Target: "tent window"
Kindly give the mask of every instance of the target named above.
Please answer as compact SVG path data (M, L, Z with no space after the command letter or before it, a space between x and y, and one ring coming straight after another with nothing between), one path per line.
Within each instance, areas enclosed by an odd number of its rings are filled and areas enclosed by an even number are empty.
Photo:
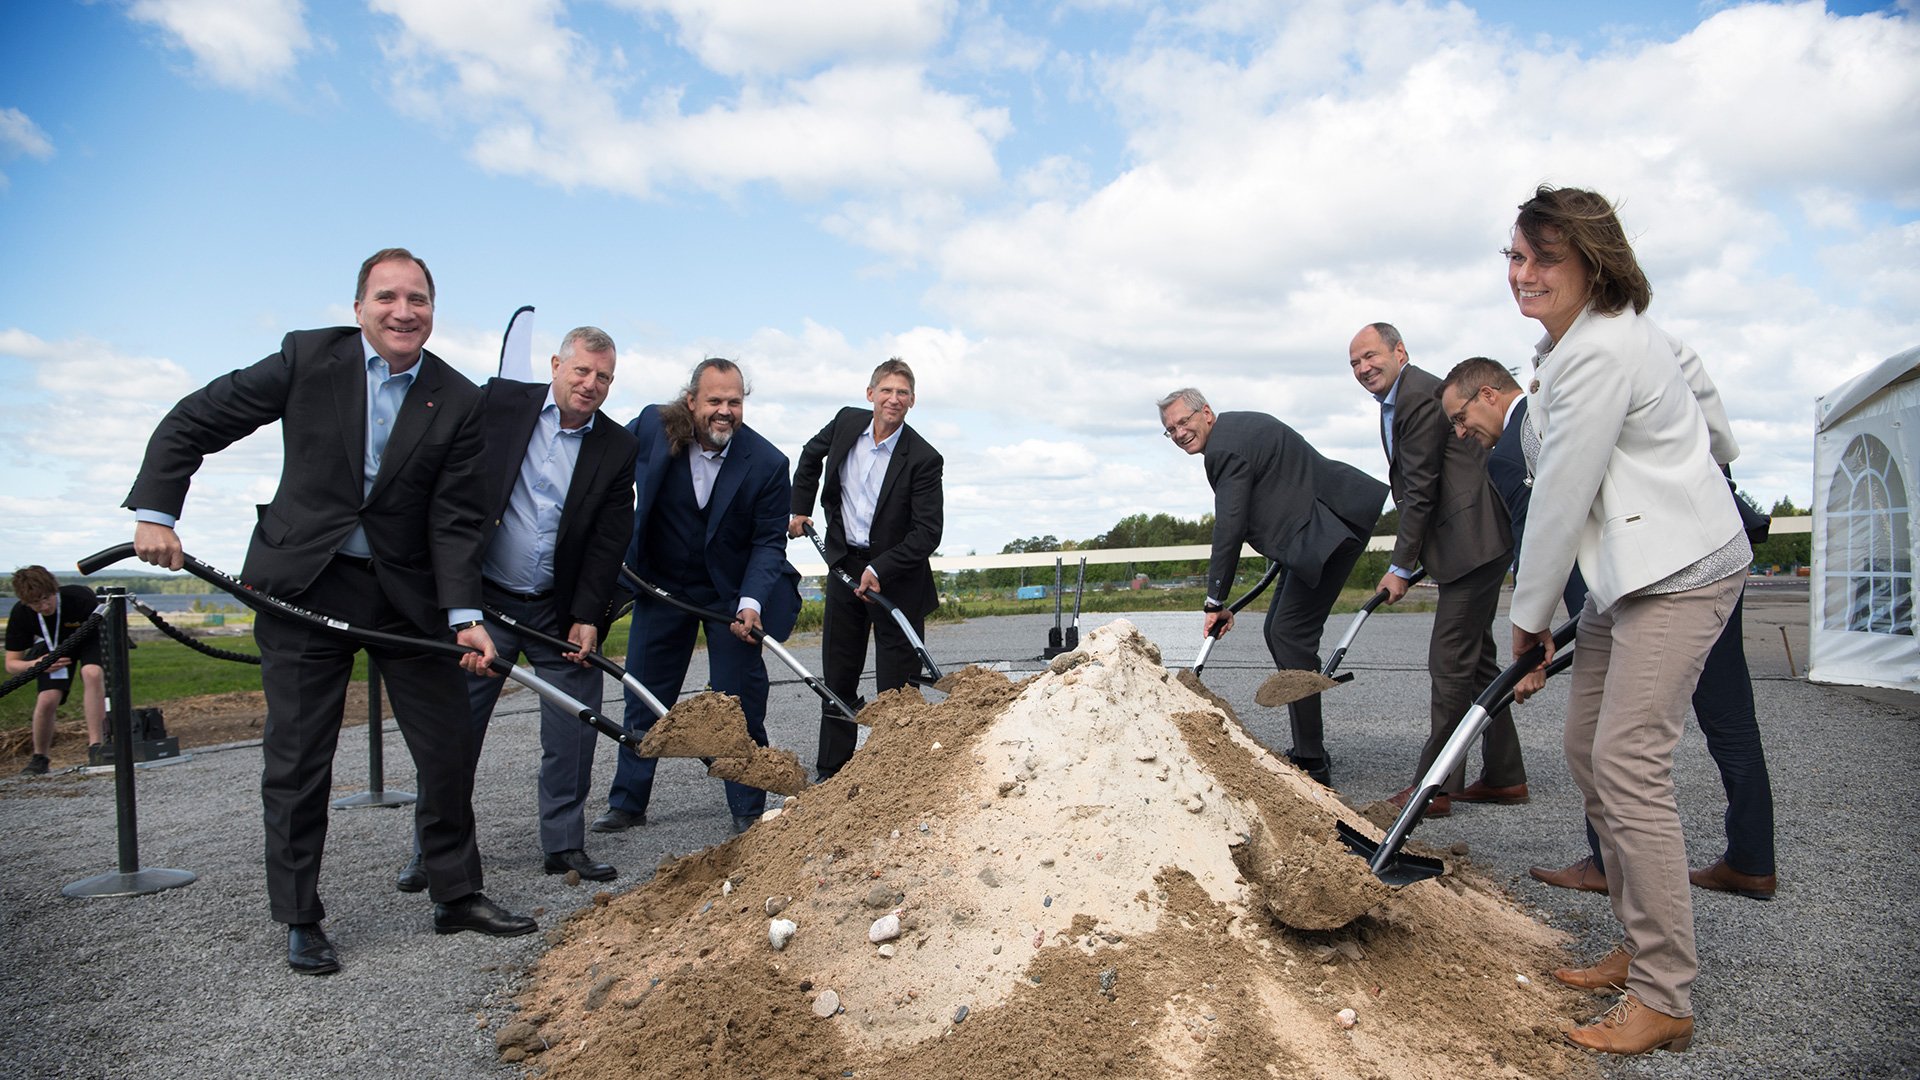
M1913 570L1911 557L1909 509L1899 468L1885 443L1870 435L1857 435L1848 445L1834 473L1826 509L1825 598L1823 622L1826 629L1911 636L1913 632Z

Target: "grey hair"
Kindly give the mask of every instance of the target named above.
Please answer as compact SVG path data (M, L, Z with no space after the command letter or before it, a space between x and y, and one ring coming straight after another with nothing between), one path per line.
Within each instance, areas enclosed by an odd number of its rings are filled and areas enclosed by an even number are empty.
M912 369L904 360L898 357L891 357L876 367L871 376L867 389L871 390L876 388L881 380L891 375L899 375L908 382L910 392L915 391L915 379Z
M1369 328L1375 331L1380 338L1384 349L1389 353L1403 344L1403 338L1399 331L1391 324L1384 322L1369 323Z
M591 353L616 352L614 341L605 331L593 326L580 326L569 331L562 340L557 354L563 361L571 358L577 350Z
M1197 388L1187 387L1175 390L1157 401L1157 411L1162 414L1172 405L1179 401L1195 412L1208 408L1209 404L1204 396Z

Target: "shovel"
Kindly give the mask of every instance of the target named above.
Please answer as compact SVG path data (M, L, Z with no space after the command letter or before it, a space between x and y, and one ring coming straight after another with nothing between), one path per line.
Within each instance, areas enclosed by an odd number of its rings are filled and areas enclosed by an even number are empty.
M458 658L476 651L454 642L430 638L416 638L352 625L344 621L295 606L256 589L184 552L183 569L230 594L253 611L278 616L367 645L438 653ZM571 697L527 668L518 667L496 658L491 665L493 670L525 686L614 741L637 751L640 740L618 723ZM136 554L132 543L125 543L91 554L78 562L79 572L90 575Z
M1267 570L1259 581L1243 595L1229 604L1227 610L1234 613L1239 612L1271 585L1281 572L1281 564L1276 561L1270 561ZM1191 670L1196 677L1201 673L1213 647L1224 630L1224 620L1215 624L1214 632L1204 639Z
M845 719L857 722L856 711L802 665L779 641L757 629L752 632L753 640L773 653L801 678L803 682L826 702L842 713ZM724 625L739 621L736 616L731 616L695 605L641 578L629 567L623 564L620 575L632 586L659 600L704 620Z
M1381 588L1357 612L1324 666L1318 673L1307 671L1281 671L1268 678L1256 692L1254 701L1261 706L1276 708L1332 688L1353 678L1352 673L1335 674L1362 626L1373 611L1388 599L1388 592ZM1419 568L1406 580L1409 587L1424 579L1427 571Z
M635 675L597 650L586 654L588 664L616 678L654 714L658 722L647 733L635 751L649 757L682 757L706 760L718 757L742 757L756 748L746 730L746 722L738 704L724 695L703 695L677 703L669 710ZM493 608L484 609L488 620L510 628L521 635L565 652L576 650L575 644L531 627ZM701 742L717 729L736 736L721 742ZM714 709L720 710L720 716L711 715Z
M884 610L902 631L921 663L923 671L908 679L917 685L932 686L944 676L905 614L892 602L877 590L867 596ZM829 570L848 588L858 591L859 583L843 570L829 563ZM807 524L802 529L825 560L827 555L824 543L811 525Z
M1344 821L1337 824L1340 839L1353 853L1367 860L1374 875L1389 885L1402 886L1443 874L1445 867L1441 860L1402 853L1401 848L1410 832L1423 818L1429 803L1490 722L1492 715L1511 702L1515 685L1540 662L1545 650L1535 645L1506 668L1477 697L1407 801L1405 807L1379 842L1374 842ZM1549 678L1571 665L1578 618L1570 619L1553 632L1556 656L1546 669Z

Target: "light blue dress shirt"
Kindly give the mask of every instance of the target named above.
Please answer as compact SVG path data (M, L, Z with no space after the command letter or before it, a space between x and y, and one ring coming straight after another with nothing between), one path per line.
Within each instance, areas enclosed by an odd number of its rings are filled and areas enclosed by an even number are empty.
M594 424L592 416L577 429L562 428L559 409L549 387L546 402L538 416L499 527L486 550L481 567L484 577L506 590L528 594L542 593L554 586L554 554L560 521L581 445Z

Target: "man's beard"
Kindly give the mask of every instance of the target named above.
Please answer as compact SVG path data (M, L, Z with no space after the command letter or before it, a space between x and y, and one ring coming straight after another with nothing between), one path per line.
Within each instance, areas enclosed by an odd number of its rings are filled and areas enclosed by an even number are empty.
M737 425L730 425L720 430L716 430L714 425L711 422L702 430L702 443L708 450L724 450L737 430Z

